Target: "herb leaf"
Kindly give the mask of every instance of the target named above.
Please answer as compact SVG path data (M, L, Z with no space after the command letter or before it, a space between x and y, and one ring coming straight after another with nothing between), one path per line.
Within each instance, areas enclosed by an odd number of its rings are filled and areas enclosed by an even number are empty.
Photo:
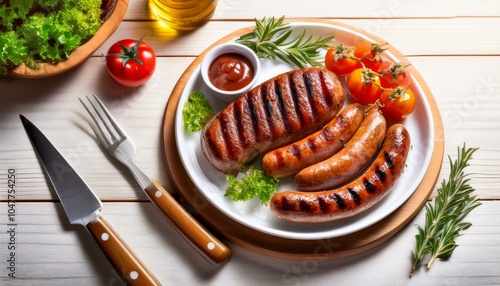
M210 103L202 92L195 91L190 93L186 102L183 107L182 113L184 126L186 129L192 132L196 132L200 131L213 116L214 114L213 110Z
M284 16L277 19L273 17L269 18L264 17L262 20L255 19L256 27L253 31L238 38L236 42L246 46L253 50L260 58L270 58L274 60L278 58L285 62L301 68L308 66L323 66L322 57L319 53L319 49L328 47L328 43L333 39L333 36L324 38L320 37L315 39L307 35L305 30L296 38L288 40L292 32L290 25L284 22Z
M68 59L71 52L92 37L101 25L101 0L25 0L21 1L7 1L7 4L0 4L0 76L7 74L9 69L24 62L30 67L36 69L38 62L54 63ZM0 0L0 3L6 2Z
M464 169L469 166L469 161L474 153L479 148L466 148L465 143L462 149L458 148L458 156L454 163L448 155L450 166L450 173L448 181L443 180L432 206L430 202L425 205L426 213L425 225L423 228L417 225L416 246L415 252L411 252L412 266L410 276L411 278L417 267L426 255L430 255L430 259L427 265L428 270L437 258L444 259L449 258L457 246L455 239L459 236L461 231L469 227L472 223L462 222L462 219L475 208L481 205L478 198L470 194L475 190L469 183L469 175L464 173Z
M245 175L243 178L239 179L232 175L227 175L227 180L229 184L228 188L226 190L225 196L229 196L233 201L247 201L257 196L263 205L267 205L272 196L276 192L279 183L279 179L266 176L262 170L255 169L254 166L250 166L244 173Z

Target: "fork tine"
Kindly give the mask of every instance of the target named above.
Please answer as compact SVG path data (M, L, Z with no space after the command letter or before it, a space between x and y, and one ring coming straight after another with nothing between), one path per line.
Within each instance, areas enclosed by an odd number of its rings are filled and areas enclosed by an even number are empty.
M86 97L89 103L92 107L94 111L94 112L88 107L86 103L79 98L80 101L93 120L97 127L99 131L97 131L91 124L91 127L98 138L101 142L105 143L106 147L114 143L112 138L113 134L108 131L110 130L106 127L104 122L101 117L98 113L94 105L86 95Z
M93 95L93 96L98 103L101 109L104 113L106 116L108 120L114 128L114 131L121 137L127 137L127 136L124 130L119 126L117 122L105 106L99 98L94 94ZM101 114L99 111L98 113L102 120ZM107 125L106 127L108 130L108 132L110 128Z
M104 106L102 102L94 95L94 99L98 102L98 106L91 101L87 96L87 98L94 110L97 115L102 123L102 125L106 128L107 132L111 137L112 141L116 140L120 140L123 135L118 132L117 131L113 119L107 110Z

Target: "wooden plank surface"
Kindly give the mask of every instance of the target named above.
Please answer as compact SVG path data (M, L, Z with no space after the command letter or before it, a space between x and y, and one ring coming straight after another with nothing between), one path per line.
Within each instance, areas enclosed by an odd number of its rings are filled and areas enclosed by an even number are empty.
M347 4L343 1L295 1L284 0L262 1L220 0L212 21L192 33L180 34L164 29L153 20L146 0L131 0L124 21L103 46L82 66L58 77L35 81L0 78L0 281L0 285L120 285L117 275L84 230L69 224L51 189L20 124L19 112L33 120L60 149L104 202L103 215L165 285L317 285L329 283L356 285L497 285L500 281L500 194L497 187L500 182L500 133L500 70L500 1L420 1L376 0L357 5ZM456 240L459 246L449 261L437 262L428 272L423 267L409 280L410 252L414 247L416 230L412 225L425 223L423 211L396 235L381 245L355 256L334 260L287 260L259 254L230 243L234 257L220 268L201 260L197 253L156 211L124 168L116 164L96 142L78 98L95 93L101 96L138 145L137 163L149 174L168 189L173 189L163 162L160 136L163 112L176 81L193 60L212 43L237 29L253 25L253 18L283 15L291 19L308 18L331 19L369 31L388 41L406 55L428 84L441 111L445 135L445 154L455 156L457 147L466 142L469 147L479 147L468 170L473 173L471 183L483 203L466 218L474 225ZM145 86L135 89L122 88L110 81L100 57L114 41L124 38L138 38L143 37L158 52L158 67L153 77ZM16 279L8 278L10 236L8 222L7 175L10 169L16 170ZM450 168L444 163L439 181L447 177Z
M500 55L500 38L496 35L500 34L500 18L442 18L420 19L388 19L378 23L368 19L346 19L341 22L370 32L387 41L407 56L472 55ZM254 26L254 19L243 21L218 21L210 22L193 32L182 34L166 29L156 22L134 22L126 21L121 24L117 30L101 48L97 50L94 56L99 56L106 53L110 45L114 42L125 37L139 38L141 37L153 47L159 56L197 56L211 44L230 33L241 28ZM339 19L327 18L334 21Z
M414 247L416 230L412 225L425 223L422 212L397 235L378 247L356 256L335 260L294 260L278 259L257 254L232 244L233 258L222 267L217 268L202 259L198 259L195 252L157 212L150 203L104 203L103 215L138 255L151 269L164 284L189 285L316 285L329 283L333 280L358 285L495 285L499 278L498 259L500 252L500 215L496 202L485 202L466 219L474 224L456 241L460 246L447 262L437 262L428 272L422 266L410 280L408 276L411 263L410 254ZM62 214L61 204L41 203L20 203L17 207L19 215L17 239L20 247L17 259L18 279L0 278L0 282L9 282L2 285L34 285L41 282L53 285L118 285L114 271L90 237L82 228L70 225ZM2 231L0 236L3 250L9 235ZM3 207L0 214L3 218L6 213Z

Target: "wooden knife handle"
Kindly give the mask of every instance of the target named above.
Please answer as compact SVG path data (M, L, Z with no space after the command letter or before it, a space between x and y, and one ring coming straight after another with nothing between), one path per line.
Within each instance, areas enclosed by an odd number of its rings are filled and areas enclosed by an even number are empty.
M231 254L231 250L207 230L184 209L159 183L152 179L153 184L152 184L145 189L146 193L154 204L170 221L183 236L202 254L211 262L215 264L221 264L230 258Z
M122 277L128 285L162 285L156 278L144 265L120 237L115 232L105 219L101 217L98 217L86 225L87 228L107 257L115 269Z

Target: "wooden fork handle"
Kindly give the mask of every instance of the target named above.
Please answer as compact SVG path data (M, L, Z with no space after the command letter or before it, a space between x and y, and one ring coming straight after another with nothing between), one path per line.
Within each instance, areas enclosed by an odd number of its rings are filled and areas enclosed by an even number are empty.
M156 278L144 265L127 245L115 232L105 219L101 217L98 217L86 225L88 230L105 254L115 269L121 276L128 285L162 285Z
M231 250L212 234L207 230L184 209L159 183L152 179L152 183L145 189L146 193L154 204L170 221L183 236L202 254L211 262L215 264L221 264L230 258L231 254Z

